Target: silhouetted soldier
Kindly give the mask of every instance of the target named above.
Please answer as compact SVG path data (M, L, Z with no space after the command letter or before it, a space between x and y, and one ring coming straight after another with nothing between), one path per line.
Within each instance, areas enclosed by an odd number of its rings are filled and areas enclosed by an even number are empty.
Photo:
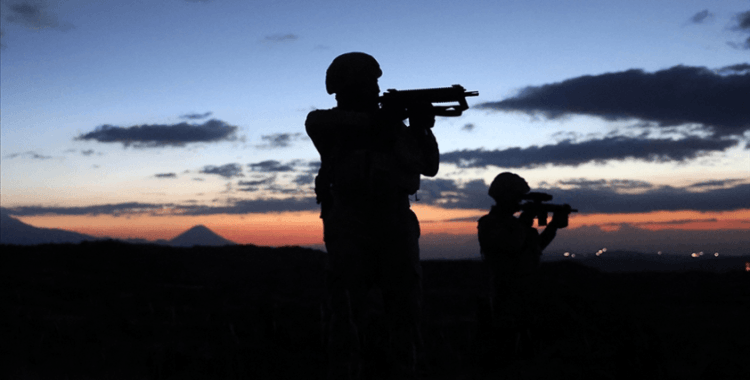
M532 208L522 210L521 202L530 189L523 177L505 171L494 178L488 193L496 202L488 214L478 220L478 235L482 257L491 272L492 280L492 321L495 338L503 341L494 343L502 345L500 355L511 356L528 356L534 354L534 339L530 336L533 319L532 306L535 301L533 291L535 284L532 276L538 268L543 249L547 247L555 237L557 229L567 227L569 208L566 204L562 211L553 213L553 218L540 235L532 225L538 210ZM513 216L518 211L522 211L519 217Z
M390 378L416 378L416 347L419 342L419 318L421 298L421 272L418 242L420 231L416 215L411 211L408 197L419 189L420 175L434 176L438 173L439 153L436 140L430 129L435 124L429 103L420 111L409 110L409 128L402 121L405 115L379 108L378 79L382 73L377 60L365 53L348 53L335 58L326 72L326 89L329 94L336 94L337 107L329 110L316 110L309 113L306 122L306 129L321 157L321 167L315 182L315 189L324 225L324 239L328 253L327 284L331 314L328 335L329 378L355 378L359 376L362 364L360 340L363 316L369 291L376 285L382 292L384 309L389 328L388 347Z

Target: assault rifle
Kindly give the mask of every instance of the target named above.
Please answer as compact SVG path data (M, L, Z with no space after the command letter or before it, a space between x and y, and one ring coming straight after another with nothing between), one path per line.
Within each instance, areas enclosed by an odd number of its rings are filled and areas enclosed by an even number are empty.
M552 200L553 196L549 194L540 192L529 192L522 197L522 199L528 201L521 204L521 210L534 213L535 217L538 221L538 226L546 226L548 214L550 212L564 215L564 222L561 227L567 227L568 215L573 212L578 212L578 209L573 209L567 204L562 205L545 203Z
M458 104L443 106L433 106L432 112L437 116L452 117L460 116L469 107L466 101L466 97L471 96L478 96L478 91L467 91L460 85L454 85L450 87L424 89L402 90L388 89L379 99L382 108L403 114L408 113L410 109L421 106L427 103L456 103Z

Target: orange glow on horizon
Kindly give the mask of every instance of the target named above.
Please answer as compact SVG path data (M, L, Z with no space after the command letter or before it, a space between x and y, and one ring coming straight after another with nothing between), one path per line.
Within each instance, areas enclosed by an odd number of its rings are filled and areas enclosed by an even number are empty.
M750 229L750 209L744 209L735 211L717 212L673 211L660 211L648 213L626 214L572 214L570 220L570 227L589 225L599 226L606 231L618 230L621 224L629 224L639 228L654 231L668 229L693 230L721 230L736 229L743 230Z
M40 216L18 217L24 222L37 227L65 229L100 237L137 238L150 240L171 239L195 225L203 224L225 238L238 243L268 246L303 245L322 245L322 222L317 211L258 214L232 215L227 214L196 216L165 216L135 215L114 217L109 215L89 216ZM638 228L652 230L677 229L686 230L722 230L731 229L750 230L750 209L730 212L709 212L703 213L688 211L643 213L639 214L572 214L570 220L570 229L586 226L598 226L605 231L613 231L620 228L620 223L626 223ZM437 234L465 235L476 234L477 221L488 210L445 209L437 207L415 204L412 208L419 218L422 235Z
M251 244L267 246L306 245L322 244L322 223L319 217L319 212L288 212L284 213L233 215L222 214L197 216L163 216L135 215L114 217L110 216L40 216L19 218L24 222L37 227L64 229L99 237L130 238L139 238L149 240L165 239L170 240L194 226L203 225L225 238L240 244Z

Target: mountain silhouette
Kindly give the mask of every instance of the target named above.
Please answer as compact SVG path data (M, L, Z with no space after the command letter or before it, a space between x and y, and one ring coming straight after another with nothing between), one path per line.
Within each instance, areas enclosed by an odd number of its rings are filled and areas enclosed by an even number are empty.
M27 245L71 243L75 244L86 241L104 240L108 238L97 237L66 230L34 227L11 216L3 210L0 214L0 244ZM183 247L202 246L214 246L235 245L237 244L224 238L202 225L197 225L168 241L160 239L155 241L150 241L142 239L116 239L133 244L157 244Z
M79 243L86 240L93 241L102 239L92 236L59 229L41 228L32 226L12 217L4 212L0 213L0 244L31 245L46 244L69 243Z
M196 225L169 241L169 244L173 246L186 247L190 247L198 245L201 246L214 246L235 245L237 244L222 237L203 225Z

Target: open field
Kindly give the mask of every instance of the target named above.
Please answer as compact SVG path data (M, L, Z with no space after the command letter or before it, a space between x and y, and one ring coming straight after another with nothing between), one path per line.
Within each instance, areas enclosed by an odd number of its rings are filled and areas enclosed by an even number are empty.
M324 252L301 248L266 248L253 246L176 248L106 242L75 245L3 246L0 255L0 298L2 305L0 372L7 379L264 379L325 378L322 323L325 319ZM694 379L707 378L750 378L750 273L739 270L720 273L694 271L670 272L606 273L569 261L544 263L540 271L535 329L540 343L536 358L513 361L497 371L498 378L628 379L633 378ZM478 368L486 340L480 313L488 295L488 277L480 262L470 261L423 261L424 283L423 347L419 365L424 379L469 379L482 377ZM363 334L377 334L379 320L376 306L369 329Z

